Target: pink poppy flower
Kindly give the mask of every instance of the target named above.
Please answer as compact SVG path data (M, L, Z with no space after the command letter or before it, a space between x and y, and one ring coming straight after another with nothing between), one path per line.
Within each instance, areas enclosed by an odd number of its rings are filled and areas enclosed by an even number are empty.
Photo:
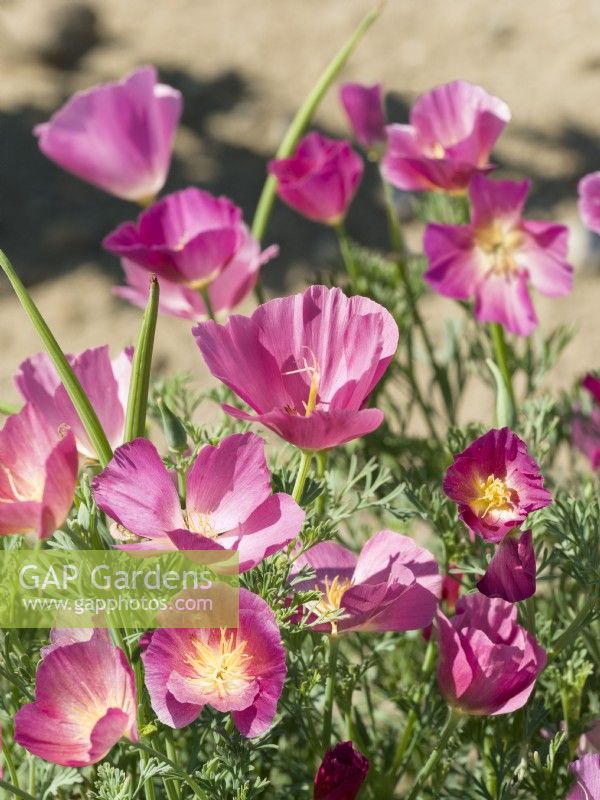
M385 141L386 137L383 98L383 89L381 84L376 84L372 86L368 86L357 83L345 83L340 90L340 99L347 116L356 139L365 149L370 150Z
M245 240L223 270L206 287L213 312L217 314L230 311L242 302L256 285L261 267L278 254L278 246L270 246L261 252L259 245L244 226L241 231ZM199 291L183 284L160 277L159 313L198 321L206 319L208 315L204 299ZM127 285L113 289L113 293L136 306L144 308L147 304L149 291L149 272L146 268L124 257L121 261Z
M137 439L117 449L111 462L93 482L93 493L99 508L128 531L142 538L141 543L121 546L125 549L212 549L239 551L240 571L251 569L268 556L288 545L299 534L304 518L304 512L290 496L283 493L271 494L270 474L266 462L263 439L249 432L225 437L218 446L206 445L199 452L186 478L186 509L182 511L172 475L168 472L154 445L144 439Z
M239 627L227 629L157 629L142 654L145 671L145 681L154 711L161 722L174 728L186 727L200 715L204 706L208 705L220 712L231 712L233 721L242 735L252 738L264 733L272 724L287 673L284 649L274 615L267 603L261 598L244 589L239 590Z
M593 470L600 468L600 380L589 373L582 381L582 387L588 391L592 398L593 406L590 414L585 414L579 406L574 407L571 422L571 435L573 443L588 459Z
M497 546L495 553L487 568L484 576L477 583L478 590L483 594L489 597L498 597L512 603L527 599L535 594L536 588L536 562L531 531L526 531L520 534L516 531L506 536Z
M126 409L131 375L132 348L128 348L111 361L107 345L87 350L76 356L67 355L69 362L94 408L112 448L122 443ZM47 354L39 354L25 360L20 366L14 381L20 393L53 427L68 425L75 435L79 452L86 458L95 459L96 453L74 407Z
M579 194L578 207L581 218L585 226L595 233L600 234L600 170L582 177L578 185L578 192Z
M222 309L230 302L239 302L255 283L260 266L274 256L278 250L271 248L262 252L243 221L241 210L225 197L216 197L193 186L166 196L141 213L136 222L126 222L106 237L103 244L106 249L127 261L124 265L128 278L133 264L159 276L159 280L198 291L210 286L216 302ZM177 296L167 283L167 295L162 307L169 307ZM184 307L192 303L192 293L179 293L178 305L186 298ZM147 297L148 287L146 279L143 288ZM204 303L196 307L205 313Z
M323 542L311 548L295 560L292 574L296 575L303 567L310 566L315 572L315 578L296 585L298 589L316 589L322 593L322 597L312 610L316 618L336 615L335 619L314 625L314 630L327 633L340 634L355 631L400 631L415 630L427 626L433 619L441 592L442 580L435 558L429 551L419 546L410 538L384 529L369 539L357 557L349 550L334 542Z
M482 176L474 176L469 186L471 205L471 223L466 225L427 224L424 236L424 249L430 266L424 277L434 290L447 297L460 300L475 299L474 316L481 322L499 322L511 333L527 336L537 327L537 319L528 290L529 281L540 293L554 297L563 296L572 290L573 268L567 263L568 229L565 225L522 219L522 213L530 181L495 181Z
M163 187L169 170L174 138L182 109L182 98L179 92L171 87L158 83L156 69L147 66L134 71L119 82L100 85L76 94L45 123L34 128L40 148L45 155L64 169L110 193L124 199L144 203L149 202Z
M313 796L314 800L355 800L366 778L369 768L369 760L349 741L339 743L326 751L314 781Z
M330 225L336 225L344 219L361 180L364 167L362 159L351 147L348 141L330 139L316 132L307 134L299 143L292 157L272 160L268 166L269 173L277 179L277 193L280 199L296 211L311 220Z
M600 800L600 755L596 754L588 754L570 764L569 770L573 774L575 782L564 800Z
M28 403L19 413L8 417L0 433L0 535L33 533L40 539L49 538L62 525L67 517L73 502L78 472L78 460L74 437L70 430L52 426Z
M138 736L136 725L137 699L133 673L122 651L111 643L106 630L96 630L89 639L81 641L55 640L54 646L45 655L37 670L35 701L22 707L15 716L15 741L33 754L47 761L64 766L81 767L101 761L122 736L137 742Z
M537 678L546 665L546 653L527 630L517 624L517 607L499 598L490 599L480 594L470 594L459 599L455 616L450 620L439 610L436 619L439 648L439 656L437 674L439 687L447 702L464 713L487 716L513 712L524 706L532 692Z
M550 504L552 495L543 486L543 479L538 465L528 454L527 445L508 428L490 430L476 440L464 451L454 457L454 461L447 471L442 486L447 496L458 504L460 517L467 527L486 541L499 543L516 527L520 526L529 514Z
M340 289L313 285L302 294L270 301L256 309L250 318L235 315L223 327L211 321L198 324L192 331L206 363L212 374L228 386L257 413L252 415L227 405L223 409L233 417L262 423L290 443L307 450L321 450L337 446L370 433L384 421L381 410L366 407L369 395L382 376L393 356L398 343L398 327L388 311L369 299L358 296L347 298Z
M500 99L490 95L480 87L464 81L455 81L435 88L416 100L412 108L409 125L393 124L387 127L387 151L382 163L382 169L385 179L396 188L407 191L424 191L439 190L453 192L464 191L474 173L490 171L493 167L489 162L490 153L511 116L508 106Z

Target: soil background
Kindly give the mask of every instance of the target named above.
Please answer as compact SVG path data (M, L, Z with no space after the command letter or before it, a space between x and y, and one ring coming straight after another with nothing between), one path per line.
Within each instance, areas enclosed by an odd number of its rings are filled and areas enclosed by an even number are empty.
M139 64L154 63L162 79L184 92L185 106L167 191L193 184L231 196L250 220L265 176L265 168L295 110L335 51L341 46L374 0L0 0L0 243L22 275L65 350L73 352L108 341L114 351L135 340L140 313L111 296L111 286L120 280L119 263L99 246L103 236L119 223L136 215L136 209L85 184L51 164L40 154L31 131L77 89L118 78ZM534 181L528 216L556 219L572 225L571 257L577 271L574 294L561 300L535 299L545 332L560 321L576 325L578 332L552 381L565 386L587 369L600 367L600 258L597 238L582 229L575 208L577 179L600 166L600 2L596 0L392 0L352 57L341 79L385 83L390 118L404 122L412 100L431 86L461 77L480 84L509 103L514 118L495 151L495 162L514 176L528 176ZM269 295L297 290L338 254L332 234L278 204L266 240L280 244L280 256L263 271ZM35 334L3 280L0 289L0 400L15 399L11 377L22 359L40 348ZM185 321L160 318L155 364L157 374L189 369L202 382L207 376ZM348 220L350 235L368 246L386 247L385 223L373 169L367 174ZM335 90L324 101L315 124L329 135L348 135ZM440 332L442 317L456 314L451 302L432 296L425 301L425 314ZM465 413L486 417L491 398L474 388ZM421 229L409 220L410 238L418 247Z

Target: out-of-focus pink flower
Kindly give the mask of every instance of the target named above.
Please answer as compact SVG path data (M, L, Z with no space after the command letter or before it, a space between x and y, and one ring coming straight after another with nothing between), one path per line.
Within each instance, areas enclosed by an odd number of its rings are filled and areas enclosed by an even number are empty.
M108 345L86 350L77 356L67 355L70 364L94 408L111 446L115 447L122 442L131 373L133 349L129 347L111 361ZM78 450L85 458L96 459L96 454L83 425L47 354L39 354L23 361L15 378L15 383L21 395L54 427L68 425L75 435Z
M78 459L73 433L67 428L52 427L29 403L18 414L8 417L0 433L0 535L9 535L21 533L33 533L40 539L49 538L65 521L73 502L78 470Z
M138 739L136 724L137 700L133 673L122 651L113 646L105 630L96 630L89 639L69 641L69 637L56 639L45 655L37 671L35 702L23 706L17 713L15 720L15 741L36 756L59 765L78 767L86 766L101 761L123 735L133 741Z
M440 604L447 612L454 613L457 601L461 591L461 581L463 577L463 573L447 574L442 576L442 586ZM423 629L422 635L425 640L429 641L434 626L431 623ZM454 569L456 565L448 564L449 569Z
M293 568L294 576L306 565L315 571L315 579L297 583L297 589L316 589L322 593L322 598L312 609L316 619L322 616L325 620L314 626L314 630L338 634L354 631L398 631L417 630L431 623L437 607L443 581L434 556L427 550L419 546L410 538L385 529L369 539L357 557L349 550L334 542L322 542L296 558ZM331 622L326 621L328 616L336 617Z
M346 214L361 180L364 166L361 158L351 147L348 141L331 139L314 132L305 136L299 143L292 157L272 160L268 166L269 173L277 179L277 193L280 199L302 215L314 221L331 225L335 225L342 221Z
M169 170L174 138L182 109L182 98L179 92L171 87L158 83L156 69L148 66L134 71L119 82L100 85L76 94L44 124L39 125L34 129L40 148L45 155L64 169L112 194L124 199L144 203L152 200L163 187Z
M499 542L516 527L521 525L529 514L550 504L552 495L543 486L543 477L537 464L528 454L527 445L508 428L490 430L476 440L464 451L454 457L454 461L447 471L442 486L447 496L458 504L460 517L467 526L486 541Z
M387 126L388 145L382 166L384 178L398 189L409 191L424 191L439 190L452 192L463 191L467 186L472 175L478 172L488 172L493 168L489 161L490 153L511 116L508 106L501 100L488 94L483 88L464 81L455 81L435 88L418 99L412 107L409 125L395 124Z
M600 719L596 719L587 730L580 738L578 749L579 754L584 754L590 750L598 752L600 751Z
M226 197L216 197L193 186L166 196L141 213L136 222L126 222L106 237L103 244L106 249L121 257L130 287L117 290L118 294L139 305L148 297L148 274L157 274L161 285L161 307L166 313L193 318L206 315L206 308L198 292L207 288L215 311L229 308L241 301L256 283L260 267L278 252L275 246L262 252L243 221L241 210Z
M154 711L161 722L175 728L185 727L197 718L206 704L220 712L231 712L235 725L245 737L259 736L271 726L286 676L285 652L273 612L264 600L244 589L239 590L239 627L228 629L157 629L142 654L145 670L145 679Z
M600 380L589 373L582 381L582 387L588 391L593 399L593 406L590 414L585 414L579 406L574 407L571 422L571 434L574 445L587 457L593 470L600 468Z
M223 408L231 415L241 419L260 422L287 441L303 449L316 451L337 446L371 432L381 424L384 415L379 409L365 408L369 396L393 357L398 341L398 328L393 318L386 309L369 299L358 296L347 298L339 288L329 289L323 286L312 286L301 294L270 301L256 309L250 318L235 315L223 327L211 321L201 323L192 330L197 343L212 374L228 386L257 413L252 415L227 405Z
M369 768L369 761L350 741L339 743L326 751L321 764L315 777L313 796L314 800L355 800L366 778Z
M93 493L99 508L129 532L143 537L139 544L121 545L123 549L191 549L234 550L239 551L240 571L246 571L289 544L299 534L305 513L290 496L283 493L271 494L270 474L266 462L263 439L248 432L226 437L218 446L206 445L200 451L186 478L186 509L182 510L174 482L153 444L144 439L137 439L117 449L111 462L93 482Z
M579 198L578 207L581 218L585 226L595 233L600 234L600 171L588 174L579 181L578 188Z
M574 777L575 782L564 800L600 800L600 754L588 754L570 764L569 768Z
M515 531L505 537L503 541L498 544L494 555L488 566L484 576L477 583L478 590L483 594L489 597L498 597L510 602L518 602L534 595L536 590L536 562L531 530L519 534Z
M243 225L242 234L245 240L222 271L206 287L213 312L217 314L231 311L249 294L258 280L260 268L278 254L278 247L273 245L261 252L259 244ZM180 317L196 321L205 320L208 314L204 300L200 292L183 284L160 277L159 312L166 315ZM148 301L149 289L149 270L124 257L121 262L125 275L126 285L113 290L116 295L139 307L145 307Z
M537 327L537 319L528 290L529 281L541 294L556 297L569 293L572 287L573 269L567 262L568 228L564 225L522 219L522 213L530 181L495 181L482 176L474 176L469 186L471 205L471 223L466 225L427 224L424 236L424 249L430 266L424 277L434 290L447 297L459 300L475 299L474 315L480 322L499 322L511 333L527 336Z
M384 107L383 106L383 89L380 83L372 86L368 86L357 83L345 83L340 90L340 99L345 111L356 139L362 146L368 150L375 147L386 139Z
M459 598L456 615L450 620L439 610L436 619L439 646L438 685L447 702L465 713L476 715L496 715L515 711L525 705L546 662L546 653L529 632L517 624L517 607L498 598L490 599L480 594L472 594Z

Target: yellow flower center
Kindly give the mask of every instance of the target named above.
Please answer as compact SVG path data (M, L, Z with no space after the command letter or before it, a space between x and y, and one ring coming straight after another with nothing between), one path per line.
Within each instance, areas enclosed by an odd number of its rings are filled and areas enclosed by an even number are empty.
M199 640L194 641L195 652L187 658L187 662L194 670L196 674L194 682L202 691L211 694L217 694L220 698L240 694L255 678L248 670L252 657L245 652L246 641L237 642L234 633L228 635L226 629L221 629L220 640L216 647Z
M340 609L343 597L347 590L353 586L353 580L336 576L331 581L326 576L323 587L315 586L316 590L321 592L321 598L314 608L315 613L322 617L326 618L336 612ZM333 620L331 623L333 633L337 635L337 620Z
M208 538L213 539L217 538L219 534L215 529L212 524L211 516L207 513L190 511L183 511L187 529L194 533L198 533Z
M431 157L435 159L443 159L445 156L445 150L444 146L440 143L436 142L431 149Z
M306 358L302 359L303 367L283 373L285 375L301 374L304 373L308 375L310 380L308 400L303 402L304 410L304 416L309 417L316 407L318 399L318 393L321 375L317 359L314 353L307 347L305 347L311 360L309 364ZM298 412L292 406L286 406L288 413L294 414Z
M475 244L486 256L491 265L491 272L508 277L519 270L515 260L515 255L523 243L523 233L517 229L509 227L497 220L493 220L490 224L478 227L475 232Z
M473 507L475 511L479 516L483 517L493 510L502 511L509 510L513 507L512 494L511 490L502 479L498 478L491 474L484 480L479 480L478 491L479 495L475 500Z

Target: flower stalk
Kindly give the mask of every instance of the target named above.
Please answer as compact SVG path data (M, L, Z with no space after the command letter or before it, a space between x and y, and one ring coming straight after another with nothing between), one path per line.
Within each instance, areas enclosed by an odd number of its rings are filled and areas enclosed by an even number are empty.
M446 750L452 736L462 722L463 716L461 713L453 709L449 709L447 718L437 743L426 762L418 774L414 784L409 794L407 795L406 800L417 800L420 796L421 791L427 782Z
M124 434L124 441L127 442L144 435L145 431L151 366L158 311L159 297L159 284L157 278L154 274L150 280L150 290L148 303L143 315L142 322L133 360L130 386L126 414Z
M334 633L328 637L329 654L328 665L328 675L326 687L324 713L322 744L322 748L324 752L329 748L331 739L333 710L337 668L337 663L339 648L339 637Z

